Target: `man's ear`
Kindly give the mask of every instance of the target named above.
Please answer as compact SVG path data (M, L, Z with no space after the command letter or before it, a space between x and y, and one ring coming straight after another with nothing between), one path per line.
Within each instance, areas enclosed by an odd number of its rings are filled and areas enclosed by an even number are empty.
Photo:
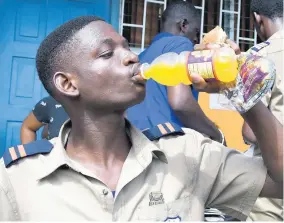
M187 33L189 23L187 19L182 19L179 23L179 27L181 32L183 33Z
M261 26L262 22L261 16L257 13L255 12L253 12L254 17L255 21L259 27Z
M58 72L54 74L53 80L54 84L58 91L59 91L66 96L72 97L76 97L79 96L79 91L77 85L77 79L76 79L74 74L62 72Z

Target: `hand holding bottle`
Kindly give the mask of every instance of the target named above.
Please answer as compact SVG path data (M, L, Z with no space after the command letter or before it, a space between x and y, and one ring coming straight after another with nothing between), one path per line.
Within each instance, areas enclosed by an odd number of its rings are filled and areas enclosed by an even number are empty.
M228 84L227 86L236 84L236 79L239 71L239 67L236 54L240 54L240 50L238 46L228 39L226 33L218 25L217 27L205 35L200 44L195 45L195 51L191 52L183 52L179 54L173 52L164 54L158 57L150 64L143 64L141 74L146 80L151 78L161 84L169 86L174 86L181 83L187 85L191 85L191 73L197 73L203 77L207 82L215 82L215 81Z
M238 55L239 70L239 74L236 80L236 86L231 88L227 85L223 83L219 82L206 82L206 80L196 73L191 75L191 79L194 87L198 90L210 93L223 92L234 106L240 113L244 113L254 106L271 88L274 82L276 73L274 64L269 60L258 56L244 53ZM197 46L201 49L214 49L218 48L218 44L208 44L201 47ZM231 40L226 42L233 48L236 53L240 52L239 47Z
M173 52L169 53L163 54L155 59L151 64L143 64L142 69L141 75L146 79L152 78L159 83L168 86L173 86L177 85L181 83L187 85L191 85L191 73L198 73L207 81L218 81L224 83L231 83L235 81L238 73L238 66L236 54L234 52L230 47L223 47L218 49L210 50L194 51L192 52L186 51L179 54Z
M202 92L213 93L219 93L224 91L229 86L225 83L219 82L208 82L197 73L192 73L191 78L192 83L195 89ZM194 50L198 51L205 50L215 50L225 46L220 43L213 43L215 42L214 38L211 43L205 43L197 44L194 46ZM240 55L241 51L239 47L235 42L231 40L226 38L225 42L226 46L227 46L234 50L234 51L236 55Z
M275 65L269 60L256 55L245 53L240 53L239 47L232 41L227 38L221 28L217 28L212 31L214 32L206 34L205 39L196 49L202 49L199 51L176 53L167 53L158 57L150 64L142 64L141 75L145 80L151 78L161 84L168 86L174 86L180 84L191 85L195 80L195 87L200 90L212 93L221 92L227 97L240 113L244 113L257 103L271 88L274 82L275 76ZM197 80L195 74L200 75Z

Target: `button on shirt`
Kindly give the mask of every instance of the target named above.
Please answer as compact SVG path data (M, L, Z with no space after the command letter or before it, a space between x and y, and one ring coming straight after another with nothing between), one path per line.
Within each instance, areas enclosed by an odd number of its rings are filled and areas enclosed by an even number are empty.
M162 123L168 122L173 122L183 127L183 125L178 119L174 113L168 102L167 87L158 83L151 79L146 82L146 96L143 102L128 109L127 112L127 117L132 123L135 126L141 130L155 126ZM179 36L174 35L169 33L164 32L157 35L153 40L150 46L138 56L141 63L152 63L153 60L162 54L170 52L180 53L184 51L193 51L193 45L191 41L185 37ZM196 100L198 99L198 92L192 88L192 93Z
M132 146L123 166L114 197L111 190L97 178L95 174L69 159L65 150L65 146L71 127L70 120L62 128L59 137L50 141L54 146L49 154L39 154L21 159L6 168L2 159L0 163L0 220L47 221L55 220L62 221L96 220L105 221L115 220L119 221L142 220L160 221L178 219L185 221L193 220L198 221L203 220L204 212L204 207L215 207L231 216L245 220L264 184L266 172L262 159L247 157L234 150L228 149L190 129L183 129L185 134L181 136L166 136L155 141L150 141L137 129L126 122L126 129L132 142Z

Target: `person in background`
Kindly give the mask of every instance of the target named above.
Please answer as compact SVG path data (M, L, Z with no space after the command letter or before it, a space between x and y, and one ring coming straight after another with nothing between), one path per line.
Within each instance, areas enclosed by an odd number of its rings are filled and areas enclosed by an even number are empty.
M270 59L275 63L276 69L276 80L274 85L270 92L263 98L263 102L282 125L283 125L283 97L284 87L282 82L284 69L283 68L284 48L283 43L284 39L283 20L283 0L251 0L251 12L253 15L257 32L263 43L253 47L250 51L252 53L259 54ZM258 221L283 221L283 199L277 199L259 198L256 202L254 207L247 220ZM258 142L253 132L247 123L245 121L244 123L242 131L245 142L251 145L250 152L252 152L254 156L262 156L261 151L258 145ZM283 135L282 131L276 134Z
M51 139L58 136L60 129L62 125L68 118L68 116L61 104L59 104L53 97L49 96L39 101L35 106L33 110L25 119L22 124L21 129L21 140L22 144L26 144L30 142L35 141L37 138L36 132L42 127L44 127L42 134L42 138Z
M174 123L182 127L191 128L210 137L212 139L219 142L225 143L224 137L222 133L211 120L209 120L200 107L198 103L198 92L192 86L188 86L181 84L174 87L168 87L160 84L150 79L146 85L146 99L141 103L132 107L127 110L127 117L135 126L141 130L149 128L162 123L169 122ZM150 63L156 58L162 54L171 52L180 53L184 51L193 51L193 44L199 42L199 31L201 23L199 10L195 8L193 4L187 1L180 0L169 4L162 15L162 21L161 28L162 32L155 36L150 46L138 56L141 63Z

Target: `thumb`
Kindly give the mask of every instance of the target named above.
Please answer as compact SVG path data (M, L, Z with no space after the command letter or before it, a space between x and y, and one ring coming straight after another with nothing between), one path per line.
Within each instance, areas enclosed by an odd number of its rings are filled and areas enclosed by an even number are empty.
M190 76L191 80L193 84L198 84L202 83L203 79L201 76L195 73L192 73Z
M197 90L203 91L206 88L207 84L205 81L200 75L193 73L190 77L194 88Z

